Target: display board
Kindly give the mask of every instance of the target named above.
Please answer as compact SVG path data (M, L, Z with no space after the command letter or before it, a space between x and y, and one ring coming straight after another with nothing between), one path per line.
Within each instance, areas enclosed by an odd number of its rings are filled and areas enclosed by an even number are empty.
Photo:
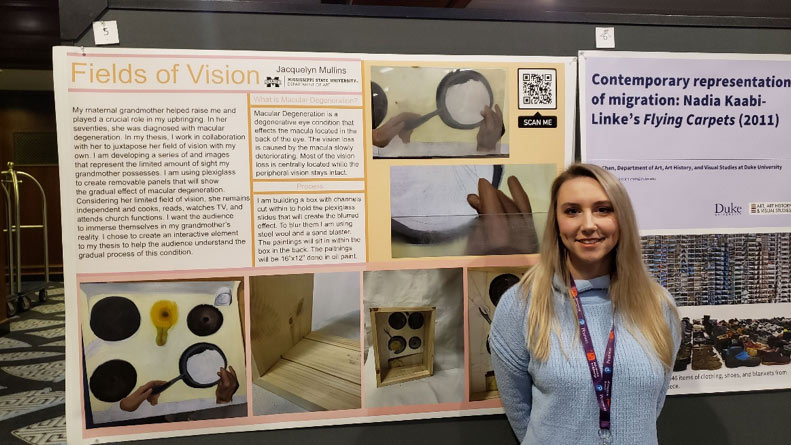
M494 15L479 11L445 10L461 14L433 14L430 8L392 8L348 6L328 16L297 4L289 10L279 4L254 5L223 2L180 2L176 5L126 0L104 4L91 3L92 13L79 13L74 7L62 8L61 30L68 26L75 32L61 37L73 45L91 48L96 44L89 19L118 21L121 47L276 50L283 51L328 51L431 54L476 54L577 56L579 50L594 49L598 26L615 26L616 51L687 51L720 53L791 54L791 36L786 19L768 18L771 14L745 12L752 4L739 4L737 17L691 17L668 14L663 3L652 15L608 14L534 14L521 16L510 12ZM659 443L751 443L755 440L781 444L787 437L780 413L788 406L789 390L669 396L657 424ZM504 414L458 418L438 418L406 422L391 422L195 436L189 439L191 443L234 443L249 441L269 441L275 443L344 443L366 441L396 440L400 437L419 437L428 441L517 443ZM184 438L160 438L155 443L184 443ZM79 27L72 27L72 19L80 19ZM723 11L719 2L712 10ZM768 7L773 14L781 9ZM579 159L578 141L575 157Z
M187 434L482 414L501 412L499 400L471 398L470 381L487 378L478 345L485 344L486 329L470 329L469 316L487 320L489 305L470 306L468 276L472 267L487 271L493 281L535 262L551 180L572 159L576 65L575 58L296 53L59 47L53 52L59 147L68 329L67 404L70 443L116 441Z
M615 174L625 184L634 203L642 236L644 258L652 274L674 296L683 318L684 334L669 394L791 388L791 333L791 154L787 142L791 136L791 57L778 55L582 52L580 56L582 159L600 165Z

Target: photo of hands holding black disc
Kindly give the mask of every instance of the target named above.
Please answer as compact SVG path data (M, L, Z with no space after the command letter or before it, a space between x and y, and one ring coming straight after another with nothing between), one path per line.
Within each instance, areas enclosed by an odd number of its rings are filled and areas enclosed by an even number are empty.
M544 207L546 184L544 179L551 177L553 166L535 165L459 165L391 166L390 171L390 188L392 251L393 257L466 255L532 254L538 252L539 245L533 203L534 198L539 201L539 206ZM546 213L540 212L539 224L543 223ZM538 194L537 198L528 197L528 190ZM410 246L421 246L420 251Z
M246 411L244 353L239 347L242 341L241 316L238 308L241 283L236 280L197 281L82 283L80 289L86 311L82 320L83 350L87 383L84 393L91 416L90 428L113 422L135 424L157 416L171 415L186 419L193 415L213 418L235 417Z
M375 158L508 156L507 144L499 143L506 131L504 124L504 95L502 91L503 73L498 70L450 69L421 67L373 67L371 84L372 138ZM430 123L433 127L422 132L417 143L413 143L413 132ZM433 92L433 100L429 101L426 96ZM492 82L498 87L493 89Z
M178 381L182 381L191 388L207 388L217 385L217 403L227 403L239 386L235 371L228 365L226 356L218 346L210 343L200 342L188 347L181 355L179 361L179 375L169 381L155 380L149 381L133 391L137 378L137 373L133 365L123 360L110 360L97 367L90 379L90 389L97 399L107 402L119 402L123 411L134 411L147 399L152 406L158 404L158 395ZM136 305L128 298L120 296L110 296L98 301L92 308L90 323L92 331L100 338L107 341L121 341L134 335L140 327L141 317ZM223 322L222 313L212 305L200 304L191 309L187 318L188 329L194 334L203 337L211 335L219 330ZM178 319L178 307L176 303L166 300L159 300L151 308L152 323L157 331L157 346L165 346L167 339L167 331Z
M140 387L130 395L120 400L120 408L125 411L135 411L143 401L147 401L153 406L157 405L160 394L179 381L192 388L208 388L216 386L215 395L217 404L230 402L233 395L239 387L238 378L232 366L228 366L226 356L218 346L210 343L197 343L184 350L179 359L179 375L168 381L154 380L148 382Z

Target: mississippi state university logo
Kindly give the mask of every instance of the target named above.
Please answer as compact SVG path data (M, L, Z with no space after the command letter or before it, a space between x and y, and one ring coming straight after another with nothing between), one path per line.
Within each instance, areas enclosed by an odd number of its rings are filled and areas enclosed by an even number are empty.
M267 87L279 87L281 86L281 82L279 78L279 76L271 77L267 76L266 78L265 85Z
M742 207L738 206L731 202L727 204L719 203L715 203L714 208L714 216L734 216L742 214Z

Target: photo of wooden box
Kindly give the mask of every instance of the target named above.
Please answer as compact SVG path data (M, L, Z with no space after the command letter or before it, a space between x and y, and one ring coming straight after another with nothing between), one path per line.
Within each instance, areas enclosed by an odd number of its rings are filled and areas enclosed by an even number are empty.
M468 300L469 308L468 312L469 342L469 395L470 401L477 401L498 398L499 394L491 361L490 348L488 342L491 322L494 317L497 304L502 296L511 286L516 285L527 270L523 267L486 267L468 269Z
M259 375L253 379L253 383L309 411L357 409L361 407L361 354L359 337L353 339L341 337L312 329L314 306L314 274L297 274L251 277L251 343L252 355ZM349 297L358 302L357 295Z
M376 383L378 387L409 381L433 375L434 349L434 332L436 307L406 307L370 308L371 324L376 374Z

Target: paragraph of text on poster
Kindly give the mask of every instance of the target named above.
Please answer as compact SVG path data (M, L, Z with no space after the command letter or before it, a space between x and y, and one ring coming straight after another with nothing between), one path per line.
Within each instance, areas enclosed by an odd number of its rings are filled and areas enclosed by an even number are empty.
M156 267L162 267L176 257L188 264L192 256L197 266L212 267L204 260L235 252L249 252L249 182L238 180L247 163L247 140L244 108L233 106L127 106L86 104L73 107L74 166L76 190L77 253L80 266L92 271L129 269L127 261Z
M252 115L253 149L254 167L253 179L316 178L359 178L363 177L362 120L362 113L360 109L307 109L253 108Z
M255 217L256 239L255 254L257 266L269 266L295 264L315 264L356 263L365 261L364 216L365 206L363 193L350 193L346 194L313 194L255 195Z

